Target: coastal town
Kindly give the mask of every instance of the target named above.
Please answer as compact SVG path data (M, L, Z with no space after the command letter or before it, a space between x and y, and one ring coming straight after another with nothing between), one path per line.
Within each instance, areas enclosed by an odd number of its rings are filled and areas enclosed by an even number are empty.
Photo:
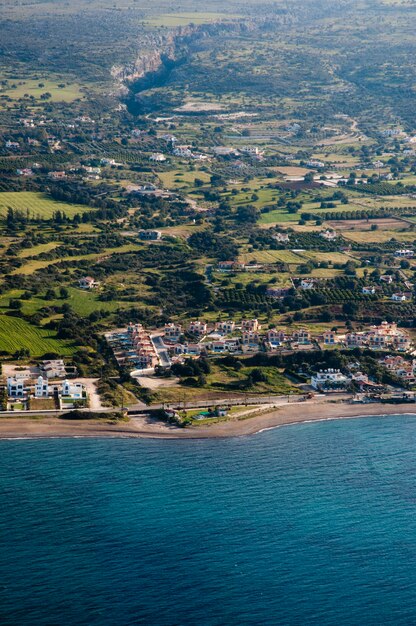
M382 97L368 110L360 109L363 99L338 70L351 46L348 38L338 37L336 63L319 47L319 58L311 59L311 46L297 43L308 78L293 81L300 67L288 58L285 73L278 62L280 45L271 33L282 28L281 16L268 14L228 15L176 24L157 12L150 21L134 20L134 59L109 62L108 28L102 40L97 32L96 51L78 52L76 65L68 67L65 57L48 69L37 64L40 53L34 38L28 41L22 28L14 36L25 40L31 62L13 62L0 79L0 391L2 416L95 415L128 419L150 412L156 420L189 428L255 418L258 404L267 412L290 402L359 404L413 402L416 385L416 129L413 117L404 114L400 101L385 103ZM328 105L325 111L314 106L321 98L321 74L314 75L318 66L328 77ZM132 34L114 15L115 42ZM303 5L290 17L296 20L311 10ZM202 77L216 73L209 91ZM267 50L267 64L257 52ZM229 69L236 64L238 81Z

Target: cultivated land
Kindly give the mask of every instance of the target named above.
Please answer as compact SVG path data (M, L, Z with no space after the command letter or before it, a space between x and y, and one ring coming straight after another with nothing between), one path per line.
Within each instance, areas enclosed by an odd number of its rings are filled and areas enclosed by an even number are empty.
M71 204L53 200L45 194L40 192L0 192L0 216L5 217L9 208L26 213L35 218L39 218L50 219L58 210L68 217L72 217L78 213L86 211L87 207L77 204Z
M186 403L238 397L303 396L317 368L337 368L350 375L357 363L372 384L411 391L416 381L394 378L373 354L359 348L348 354L344 338L334 345L324 342L325 331L341 337L388 319L414 339L416 264L416 135L414 101L410 96L415 83L414 5L346 2L211 2L209 9L199 0L181 0L174 7L162 2L78 2L67 4L2 4L0 67L0 350L3 360L32 363L46 354L70 358L83 375L99 378L99 393L113 406L136 401ZM130 322L142 324L146 331L163 336L165 324L175 322L183 328L177 355L171 345L169 363L152 377L149 389L129 377L130 363L117 362L104 337L110 330L125 329ZM209 347L215 323L229 319L237 321L235 355L230 347L216 355ZM261 325L260 339L243 338L242 319L257 319ZM268 345L265 334L276 327L288 334L281 345ZM188 328L195 318L209 322L207 337L199 337ZM202 344L202 358L186 359L195 344ZM410 369L413 346L402 352ZM310 339L301 344L295 335L301 331Z

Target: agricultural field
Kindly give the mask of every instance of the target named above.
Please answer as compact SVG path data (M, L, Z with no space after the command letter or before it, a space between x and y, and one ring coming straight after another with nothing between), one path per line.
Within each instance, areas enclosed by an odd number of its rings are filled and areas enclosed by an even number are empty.
M355 231L343 231L342 234L345 238L358 243L374 242L375 243L384 243L393 240L400 242L414 242L416 239L416 232L403 232L382 230L368 231L362 232L353 230Z
M38 192L28 192L23 191L19 192L0 192L0 217L6 216L8 208L28 214L36 218L51 218L56 211L60 211L69 217L72 217L77 214L92 210L84 205L71 204L53 200L45 194Z
M277 263L281 262L291 264L302 263L304 260L303 253L299 254L286 250L265 250L263 251L257 251L244 253L240 255L239 260L244 263L249 263L255 261L259 263Z
M67 356L71 355L76 349L76 346L72 345L70 341L57 339L53 332L33 326L23 319L0 314L0 351L9 354L13 354L18 350L25 349L29 350L32 357L39 357L47 353L55 353Z
M84 97L81 86L78 84L70 82L65 82L65 77L61 80L54 81L49 78L45 79L41 77L38 79L9 79L6 85L0 88L0 103L3 95L13 100L18 100L27 96L35 98L36 100L40 99L41 95L46 93L51 94L47 101L58 102L64 102L69 103ZM59 85L65 85L60 88Z
M33 297L28 300L22 300L22 313L26 315L32 315L44 307L58 307L64 304L70 305L74 312L81 316L87 316L95 311L114 311L119 308L128 307L130 303L115 301L117 300L107 302L98 300L97 293L93 291L87 291L72 287L68 287L69 297L64 299L58 297L46 300L44 297ZM0 307L5 311L8 307L11 298L20 298L23 292L20 290L13 290L0 296Z

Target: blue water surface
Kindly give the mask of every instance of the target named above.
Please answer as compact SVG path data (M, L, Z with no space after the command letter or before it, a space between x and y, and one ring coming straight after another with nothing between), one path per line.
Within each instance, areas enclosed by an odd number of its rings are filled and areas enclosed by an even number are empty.
M1 626L124 625L286 625L301 626L416 625L416 419L410 415L293 425L248 437L218 440L56 439L0 441L0 622Z

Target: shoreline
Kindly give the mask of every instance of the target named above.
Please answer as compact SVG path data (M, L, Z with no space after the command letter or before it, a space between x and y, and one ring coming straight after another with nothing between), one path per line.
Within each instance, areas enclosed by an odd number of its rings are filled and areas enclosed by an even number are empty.
M332 403L323 401L319 402L289 404L270 410L270 412L240 420L236 419L199 427L181 428L148 418L143 417L131 418L129 422L122 422L114 424L101 420L72 421L56 417L35 418L0 418L0 439L71 438L89 437L90 438L105 437L164 439L188 439L223 438L252 435L283 426L342 419L369 417L379 417L387 415L416 415L416 405L412 404L387 405L379 403L361 404Z

